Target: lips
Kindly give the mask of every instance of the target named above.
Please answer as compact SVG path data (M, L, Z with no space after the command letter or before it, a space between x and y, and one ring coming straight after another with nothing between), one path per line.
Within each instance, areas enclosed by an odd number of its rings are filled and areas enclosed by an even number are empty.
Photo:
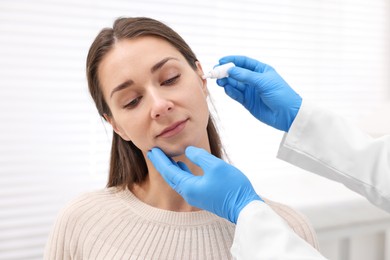
M173 136L177 134L183 130L185 126L188 119L186 119L184 120L178 121L166 128L157 135L157 137L169 137Z

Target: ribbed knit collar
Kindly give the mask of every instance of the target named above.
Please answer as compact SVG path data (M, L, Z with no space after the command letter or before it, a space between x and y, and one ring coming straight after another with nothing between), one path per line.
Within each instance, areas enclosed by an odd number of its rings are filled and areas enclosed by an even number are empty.
M123 190L120 190L116 188L109 188L108 190L113 193L119 198L121 199L125 207L127 207L132 211L143 219L147 219L154 222L158 222L162 224L178 226L197 226L211 224L217 222L228 222L225 220L212 213L202 210L201 211L187 212L178 212L160 209L149 205L143 202L136 197L132 192L127 189Z

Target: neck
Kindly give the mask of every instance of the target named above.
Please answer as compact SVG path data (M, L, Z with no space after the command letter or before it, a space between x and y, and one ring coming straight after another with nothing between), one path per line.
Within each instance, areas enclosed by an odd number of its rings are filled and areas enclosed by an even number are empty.
M149 173L146 179L143 183L132 186L134 187L131 190L138 199L151 206L162 209L167 210L181 212L185 212L196 211L200 209L193 207L186 202L176 191L172 189L169 185L156 170L150 160L146 159L146 161ZM185 155L181 155L173 158L176 161L181 161L185 163L194 175L203 175L201 168L192 163ZM210 151L209 147L205 148Z

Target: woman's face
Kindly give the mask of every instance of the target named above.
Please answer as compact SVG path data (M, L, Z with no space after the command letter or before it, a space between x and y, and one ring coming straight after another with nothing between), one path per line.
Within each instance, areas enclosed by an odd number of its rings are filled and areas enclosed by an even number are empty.
M187 62L180 52L166 41L157 37L145 36L133 39L119 40L114 47L103 59L98 69L98 73L104 97L113 115L106 118L113 127L114 131L120 135L124 140L131 141L141 150L145 153L153 147L159 147L170 156L176 156L184 153L185 148L190 145L207 148L208 146L207 127L209 112L206 100L207 94L206 81L201 78L203 74L200 64L197 64L198 68L195 72Z

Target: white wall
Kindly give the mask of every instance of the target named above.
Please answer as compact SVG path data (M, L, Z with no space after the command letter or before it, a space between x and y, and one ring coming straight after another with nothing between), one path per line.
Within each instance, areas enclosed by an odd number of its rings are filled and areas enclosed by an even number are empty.
M272 65L304 98L333 109L350 120L359 122L389 98L390 80L390 53L389 26L390 8L388 0L344 0L334 1L288 0L276 1L268 0L244 1L222 0L209 1L149 0L142 1L44 0L26 1L2 0L0 4L0 240L0 259L40 259L47 234L58 210L71 198L84 191L105 186L111 129L101 122L88 95L85 77L85 58L90 44L100 29L110 25L117 16L149 16L164 21L182 35L197 54L205 69L212 68L221 56L233 54L247 55ZM248 175L261 195L296 207L307 213L316 205L360 200L342 186L311 175L275 159L282 133L263 125L252 118L240 105L229 99L213 81L209 81L209 86L218 114L223 141L234 164Z

